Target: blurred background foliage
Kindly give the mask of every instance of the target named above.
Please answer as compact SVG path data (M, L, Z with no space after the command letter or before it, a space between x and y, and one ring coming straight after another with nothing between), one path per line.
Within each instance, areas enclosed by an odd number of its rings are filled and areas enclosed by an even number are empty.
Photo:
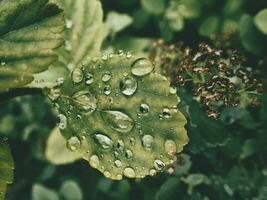
M104 178L99 172L89 167L86 161L77 161L69 165L57 166L50 163L45 157L46 141L55 124L55 116L47 100L43 97L38 96L17 98L7 102L1 102L0 119L0 135L9 139L16 167L14 183L8 188L7 200L60 200L103 199L156 199L160 200L175 199L224 199L244 199L263 200L267 198L267 95L263 94L261 100L261 106L256 108L251 107L225 108L218 120L209 118L198 103L194 100L186 88L179 88L178 93L181 98L180 108L186 116L188 120L187 128L190 141L174 165L169 167L164 173L141 180L132 180L114 181ZM193 48L200 42L204 41L213 46L228 47L237 49L247 57L246 64L252 68L260 71L264 78L266 87L267 63L267 0L261 0L254 1L248 0L122 0L102 0L107 30L104 46L107 49L111 48L129 50L133 52L148 51L153 41L162 37L169 44L180 41Z

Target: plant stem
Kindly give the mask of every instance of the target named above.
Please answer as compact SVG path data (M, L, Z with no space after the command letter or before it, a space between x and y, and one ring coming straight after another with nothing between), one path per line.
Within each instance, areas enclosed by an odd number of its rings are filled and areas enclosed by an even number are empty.
M16 89L11 89L8 91L4 92L0 92L0 102L2 103L16 97L30 95L43 95L42 89L38 88L14 88Z

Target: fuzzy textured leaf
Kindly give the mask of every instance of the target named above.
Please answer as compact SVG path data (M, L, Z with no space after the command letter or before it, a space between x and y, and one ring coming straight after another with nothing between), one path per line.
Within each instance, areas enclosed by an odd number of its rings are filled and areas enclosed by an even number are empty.
M49 96L57 106L59 113L59 127L67 141L67 145L71 150L81 152L84 159L88 160L91 166L98 169L107 177L113 179L122 179L123 175L130 178L143 178L148 175L153 175L158 171L163 171L165 166L172 163L175 158L174 154L182 151L184 145L189 141L184 127L186 120L182 113L178 111L177 106L179 99L173 89L170 90L170 84L166 78L153 72L154 66L148 59L135 57L121 52L117 54L103 55L102 59L93 61L81 68L76 68L72 73L72 80L67 80L61 85L51 90L51 94Z
M0 61L1 65L0 70L0 91L6 90L11 88L24 86L34 80L33 74L45 71L51 63L52 64L57 58L57 56L53 50L59 47L63 43L61 32L63 31L64 25L63 15L60 9L55 5L48 2L48 0L26 0L22 1L18 0L2 0L0 3Z
M9 147L6 142L0 140L0 200L4 200L5 198L5 194L7 186L7 184L8 184L12 183L13 179L13 173L14 165L11 153Z

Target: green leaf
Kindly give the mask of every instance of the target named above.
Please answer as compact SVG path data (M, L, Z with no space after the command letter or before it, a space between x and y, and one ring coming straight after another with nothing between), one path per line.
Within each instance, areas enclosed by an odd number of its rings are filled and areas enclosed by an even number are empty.
M39 184L34 184L33 188L32 189L32 200L59 200L59 198L58 194L54 191L47 188Z
M5 193L7 188L7 184L11 184L13 180L13 174L14 164L13 159L11 154L10 149L6 142L5 142L0 139L0 200L5 199Z
M63 200L81 200L83 199L83 195L81 190L79 186L75 181L71 180L66 180L66 182L65 180L61 186L60 191L61 196L65 199Z
M0 91L6 90L10 88L21 87L33 81L33 74L45 71L53 62L57 60L57 56L53 50L59 47L63 42L61 34L64 26L63 14L54 4L48 3L48 0L29 0L25 1L15 0L12 1L8 0L2 0L0 3L0 61L1 65L0 70Z
M79 153L70 151L66 146L66 141L64 137L61 134L58 128L59 127L57 127L53 129L47 141L46 149L45 154L47 160L56 165L60 165L67 164L71 163L79 159L81 159L81 155Z
M213 34L217 32L219 24L219 19L215 16L210 16L205 19L204 19L199 28L199 34L203 36L209 37Z
M156 0L158 1L152 0L141 0L141 3L144 9L150 13L155 15L159 15L160 14L164 11L165 7L165 0Z
M127 27L131 24L133 20L132 19L129 15L125 14L118 13L113 11L112 11L108 13L107 18L105 23L108 30L111 34L114 34L121 31Z
M176 177L172 177L168 179L167 180L167 181L163 183L163 184L157 192L156 195L156 200L168 199L172 199L173 195L178 188L179 188L180 180Z
M266 35L267 35L267 8L266 8L264 9L263 9L257 13L258 14L254 17L254 21L256 26L260 31Z
M82 65L82 62L94 57L99 54L100 50L105 34L105 27L103 21L103 13L100 1L96 0L56 0L63 9L65 13L66 25L64 33L65 33L65 45L58 51L59 57L59 63L56 65L61 65L73 69L74 67Z
M123 175L130 178L142 178L148 175L153 175L158 171L163 171L165 166L174 162L175 156L172 154L181 152L188 139L184 126L186 122L185 116L177 110L178 97L170 89L170 84L165 77L153 72L154 66L148 59L135 57L129 54L125 54L121 51L117 54L103 55L102 59L93 61L85 65L81 68L76 68L72 73L71 80L66 80L63 85L52 89L50 97L57 105L60 113L59 118L59 127L67 141L68 149L81 152L84 158L89 160L90 165L103 173L106 177L114 179L122 179ZM60 91L55 95L54 90Z

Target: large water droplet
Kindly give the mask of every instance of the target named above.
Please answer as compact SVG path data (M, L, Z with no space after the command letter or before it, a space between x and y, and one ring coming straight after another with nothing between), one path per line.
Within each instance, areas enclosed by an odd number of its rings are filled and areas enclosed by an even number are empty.
M97 155L92 155L89 160L90 165L94 168L97 168L99 165L100 164L99 159Z
M163 171L165 167L165 163L162 161L158 159L157 158L154 162L154 165L155 169L159 171Z
M149 135L144 135L142 139L142 143L145 148L149 150L151 149L153 144L154 140L153 136Z
M102 148L106 150L111 149L113 145L113 142L108 136L98 133L94 135L95 138L98 143Z
M148 104L143 103L139 106L141 107L139 108L141 113L148 113L150 108Z
M72 72L71 76L74 83L80 83L83 79L83 73L81 69L79 68L75 68Z
M126 150L125 154L126 158L130 159L131 158L133 157L133 152L132 151L128 149L129 150Z
M111 93L111 86L110 85L106 85L104 88L104 94L106 95L110 95Z
M166 140L165 142L165 146L164 144L166 152L171 155L175 154L177 151L176 143L172 140Z
M104 73L104 75L102 77L102 81L104 82L108 82L111 78L111 74L108 72Z
M132 119L127 115L119 111L103 111L102 114L103 119L110 124L111 128L119 132L124 133L130 132L132 130L134 123Z
M58 120L58 125L59 129L63 130L64 129L67 127L67 119L65 115L61 114L60 114L57 116Z
M96 105L97 101L95 97L88 91L80 91L76 93L72 96L72 99L74 103L78 108L80 110L91 113L96 109Z
M143 76L147 75L152 72L153 68L154 70L154 65L149 60L145 58L140 58L135 61L134 62L131 67L131 70L132 74L136 75L137 76Z
M127 96L129 96L133 95L136 91L137 87L137 83L135 79L132 77L125 77L121 80L120 85L120 89L123 94Z
M122 164L120 160L115 160L114 164L116 164L114 165L119 168L123 165Z
M134 178L136 176L135 171L130 167L128 167L124 169L124 175L129 178Z
M72 137L70 137L67 141L67 148L72 151L75 151L80 148L81 144L81 142L78 137L74 136Z
M85 82L88 86L89 85L93 83L94 81L93 75L91 73L87 73L86 75Z

